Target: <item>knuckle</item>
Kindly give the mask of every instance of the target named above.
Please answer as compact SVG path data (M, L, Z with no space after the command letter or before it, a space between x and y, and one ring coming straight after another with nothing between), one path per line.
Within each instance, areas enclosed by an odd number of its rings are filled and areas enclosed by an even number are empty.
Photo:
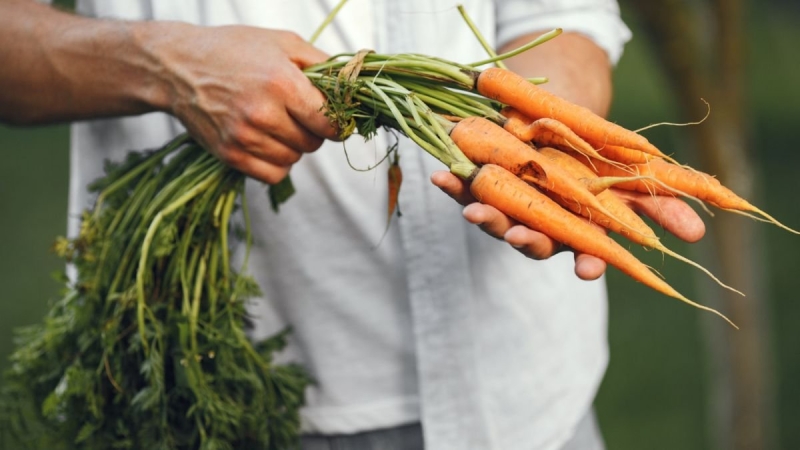
M288 151L284 157L283 157L280 165L288 167L296 163L301 159L302 155L301 153L294 151Z
M284 179L288 173L289 169L284 167L274 167L273 169L266 172L263 177L263 181L268 184L273 185L278 183Z
M298 95L299 90L301 86L296 77L284 70L280 70L273 74L266 82L266 90L275 98L279 98L288 100Z
M498 232L492 225L493 224L482 224L478 226L483 232L492 237L498 240L503 240L503 234Z
M306 41L297 33L293 31L289 30L283 30L283 38L288 42L298 44L296 43L301 43L305 44Z
M244 111L245 117L245 121L249 126L253 126L259 129L273 129L278 127L277 115L274 108L262 105L260 106L253 106L248 108Z
M539 261L549 259L552 255L552 253L536 245L532 244L519 249L524 255L531 259Z
M556 254L568 249L562 245L543 234L538 233L532 241L522 249L529 258L536 260L545 260L550 258Z
M241 122L233 128L230 136L231 144L241 150L247 150L247 149L261 146L264 140L264 134L259 130L263 129L250 122L251 118L246 122Z
M218 158L224 163L230 166L236 167L240 166L243 160L242 153L238 150L231 146L223 146L217 154Z
M303 153L309 153L313 152L317 150L323 145L324 139L313 135L306 134L306 139L303 145L300 149Z
M279 140L273 139L261 142L256 145L247 148L248 152L265 161L276 166L283 167L289 167L299 161L304 153L292 147L287 146Z
M246 123L241 122L234 126L233 126L229 133L229 142L232 147L245 148L251 146L255 143L255 136L251 127Z

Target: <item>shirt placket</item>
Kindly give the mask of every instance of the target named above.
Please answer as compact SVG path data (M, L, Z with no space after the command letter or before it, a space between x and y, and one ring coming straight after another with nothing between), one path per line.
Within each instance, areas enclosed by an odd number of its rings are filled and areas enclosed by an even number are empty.
M473 324L471 284L464 223L450 199L438 191L428 180L431 160L409 140L404 140L401 146L404 177L401 209L404 215L398 222L403 242L417 358L418 382L426 449L447 449L491 448L479 420L481 410L476 380L477 371L471 333ZM379 51L392 53L416 50L415 33L408 20L392 20L409 11L430 9L426 2L381 0L376 8Z

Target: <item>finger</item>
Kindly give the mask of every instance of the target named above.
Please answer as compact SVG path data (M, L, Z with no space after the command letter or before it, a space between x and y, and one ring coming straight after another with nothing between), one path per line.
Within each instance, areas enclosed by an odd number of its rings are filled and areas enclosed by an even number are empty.
M235 158L237 152L243 152L251 155L267 163L281 167L289 167L300 160L302 153L269 136L261 134L255 131L251 131L249 136L245 138L241 134L237 136L237 141L234 148L229 149L227 153L233 153Z
M580 279L588 281L594 280L600 277L605 272L607 265L605 261L601 259L591 255L579 252L575 252L575 261L574 272ZM608 234L608 230L586 218L587 217L579 217L579 219L587 223L604 234Z
M542 233L530 229L523 225L515 225L507 230L504 236L504 240L527 257L538 260L546 259L552 256L562 248L561 244Z
M339 132L328 117L324 113L325 98L321 92L307 80L302 81L298 81L298 85L297 97L291 102L287 104L287 110L292 117L302 124L313 133L321 138L339 141L340 139Z
M300 123L311 132L324 139L341 140L338 131L325 114L324 106L326 102L326 98L298 68L297 73L293 78L294 84L291 98L287 99L286 106L288 114Z
M666 230L682 240L690 243L699 241L705 235L705 224L696 212L687 204L678 198L663 196L654 196L647 194L622 190L614 190L615 193L628 203L638 212L649 217Z
M227 154L223 161L230 166L240 171L250 177L268 184L276 184L285 178L289 171L289 166L279 166L258 158L253 155L243 151L234 151Z
M248 114L248 125L236 136L245 146L259 145L265 139L265 135L270 136L298 152L309 153L318 149L322 144L324 140L312 132L284 111L277 112L273 109L266 109Z
M282 34L279 41L283 50L290 56L290 60L302 70L312 65L324 62L329 57L326 53L314 46L304 39L298 34L290 31L282 30L274 30L274 32Z
M503 213L491 206L478 203L473 203L466 206L462 212L465 219L471 223L479 226L486 233L498 239L502 239L507 231L518 223Z
M472 196L466 183L448 171L436 171L431 176L431 182L460 204L465 206L476 202L476 199Z
M325 139L339 140L338 131L324 114L325 97L301 71L310 66L324 61L329 58L327 54L310 44L297 34L289 31L281 31L281 37L279 41L283 50L295 65L289 79L294 80L294 86L286 92L291 92L291 96L286 103L288 113L312 132L318 136Z
M597 279L604 274L607 267L606 262L601 259L588 254L580 253L575 253L575 265L574 269L576 276L583 280L589 281Z
M245 147L243 150L256 158L267 163L280 167L289 168L301 159L302 154L294 150L287 147L283 144L274 140L268 140L264 144Z

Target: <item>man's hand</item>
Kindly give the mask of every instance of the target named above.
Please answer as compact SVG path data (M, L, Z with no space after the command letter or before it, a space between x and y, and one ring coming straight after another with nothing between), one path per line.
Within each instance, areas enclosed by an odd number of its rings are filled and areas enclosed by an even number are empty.
M242 26L210 28L169 24L165 34L153 44L152 50L166 70L164 76L171 88L169 111L181 120L191 134L223 161L250 176L268 183L279 182L303 154L317 150L325 139L337 139L337 134L322 111L325 98L306 78L301 69L326 59L326 55L293 33ZM147 33L158 33L155 29Z
M168 112L179 118L192 135L223 161L253 177L269 183L280 181L302 154L318 149L324 139L335 139L337 134L321 110L325 98L302 73L302 68L326 59L326 55L292 33L244 26L201 27L178 22L132 22L94 19L68 14L30 0L0 0L0 60L15 63L0 65L0 122L27 125L141 114L154 111Z
M542 233L530 229L491 206L479 203L472 197L466 184L456 176L446 171L437 171L430 176L432 182L459 203L466 206L462 212L466 220L481 227L486 233L498 239L502 239L527 257L539 260L548 258L562 251L571 250ZM646 215L677 237L687 242L695 242L702 238L705 232L704 223L692 208L679 199L614 189L612 191L637 213ZM578 277L585 280L593 280L598 278L605 272L606 264L603 260L587 254L575 253L575 272Z

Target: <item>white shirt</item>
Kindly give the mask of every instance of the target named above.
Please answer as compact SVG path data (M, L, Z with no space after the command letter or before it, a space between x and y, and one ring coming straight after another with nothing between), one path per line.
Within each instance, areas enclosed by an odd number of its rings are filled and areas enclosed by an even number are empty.
M290 346L280 360L301 362L318 382L309 390L302 416L304 430L323 433L348 433L421 421L428 449L558 449L591 405L607 363L605 287L603 281L583 282L574 277L572 255L563 254L542 262L532 261L462 220L461 207L429 183L430 172L444 167L405 139L400 142L404 179L399 202L402 217L393 222L386 237L381 241L386 223L386 165L365 173L348 167L341 143L327 143L318 152L305 156L290 172L298 192L276 215L269 208L264 186L252 181L247 187L256 243L249 265L266 297L252 305L256 340L289 326L293 329ZM330 54L370 47L382 53L413 51L470 63L486 56L455 9L455 0L350 0L317 44ZM124 1L78 0L78 11L85 15L131 19L179 20L208 25L237 23L292 30L307 38L335 4L335 0L130 0ZM605 49L615 63L629 35L614 1L470 0L461 2L489 39L501 44L525 33L559 27L587 34ZM70 204L71 230L75 231L80 211L92 204L85 185L102 174L103 159L121 159L127 150L158 147L182 130L178 122L161 113L137 117L77 123L72 132ZM354 167L368 167L382 157L388 141L384 135L365 143L357 135L345 143Z

